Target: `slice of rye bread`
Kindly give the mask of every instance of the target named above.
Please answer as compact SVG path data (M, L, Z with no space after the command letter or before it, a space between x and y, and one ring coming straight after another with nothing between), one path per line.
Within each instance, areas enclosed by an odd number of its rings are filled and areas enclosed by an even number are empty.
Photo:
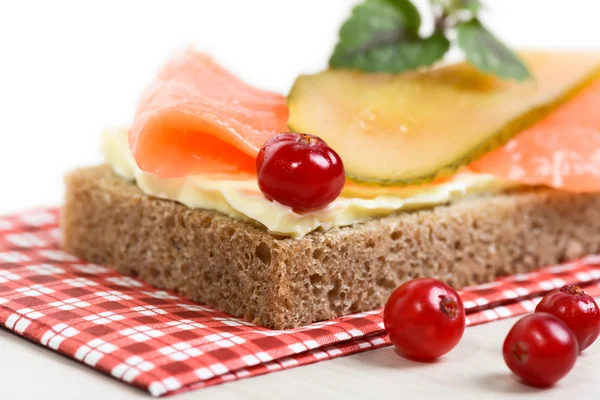
M234 219L216 212L189 208L176 202L157 199L143 194L136 185L115 175L108 166L75 170L66 179L66 201L62 218L64 247L67 251L91 262L112 266L124 274L134 275L154 286L177 291L183 296L268 327L285 329L360 311L372 310L382 306L393 289L408 279L425 276L438 278L457 288L492 280L498 276L529 271L539 267L597 252L600 247L600 194L572 194L546 189L540 189L482 196L423 211L396 214L347 227L312 233L300 240L275 236L258 225Z

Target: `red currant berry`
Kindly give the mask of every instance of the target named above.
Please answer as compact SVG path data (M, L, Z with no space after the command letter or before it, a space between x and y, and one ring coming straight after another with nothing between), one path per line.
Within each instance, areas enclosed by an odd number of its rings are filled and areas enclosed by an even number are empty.
M457 345L463 335L465 327L465 313L462 301L456 291L447 285L437 280L428 278L421 278L406 282L395 290L387 301L384 310L384 324L391 341L401 354L409 358L424 361L432 360L449 352Z
M574 366L578 352L577 341L573 333L566 324L552 314L544 313L535 313L527 316L518 321L510 330L504 342L503 349L503 355L505 362L510 369L526 383L533 386L542 387L550 386L566 375Z
M259 152L256 162L259 186L265 197L291 207L296 211L309 211L319 209L324 207L336 199L342 191L345 181L345 170L341 159L338 154L327 145L323 140L316 136L306 134L290 133L283 133L274 136L266 142Z
M582 351L588 347L597 339L600 334L600 310L594 299L577 286L573 285L565 285L565 286L546 295L536 307L536 312L546 312L554 315L562 320L574 333L579 345L579 351Z

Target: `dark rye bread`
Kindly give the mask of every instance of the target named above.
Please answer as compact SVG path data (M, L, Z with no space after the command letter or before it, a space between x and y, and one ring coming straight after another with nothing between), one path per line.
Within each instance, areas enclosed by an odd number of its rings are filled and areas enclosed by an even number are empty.
M300 240L273 236L256 224L239 221L212 211L190 209L175 202L156 199L143 194L136 185L116 176L107 165L74 171L66 178L67 190L62 222L64 249L84 259L113 267L125 274L135 275L156 287L174 290L186 297L265 326L280 329L295 327L350 313L369 310L382 306L393 289L408 279L424 276L436 277L457 288L492 280L498 276L528 271L538 267L597 252L600 247L600 194L576 195L547 189L482 196L429 210L397 214L348 227L312 233Z

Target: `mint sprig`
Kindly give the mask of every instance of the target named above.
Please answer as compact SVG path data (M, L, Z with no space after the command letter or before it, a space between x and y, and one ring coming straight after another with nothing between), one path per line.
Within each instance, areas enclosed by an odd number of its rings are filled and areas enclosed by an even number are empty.
M339 41L329 62L331 68L357 69L368 72L380 72L397 73L429 66L441 60L453 44L460 48L468 61L483 72L493 74L505 79L523 80L530 77L530 72L520 58L484 27L479 18L479 14L483 7L480 0L430 0L430 11L436 23L432 34L421 36L421 14L410 0L367 0L353 8L350 18L342 26L339 33Z
M515 54L484 27L479 20L475 18L467 22L459 24L457 28L458 32L458 44L465 53L467 60L472 64L485 73L494 74L502 78L509 79L525 80L530 77L530 72L524 64Z
M409 43L419 40L419 31L421 24L420 14L414 5L408 0L370 0L355 7L350 18L342 26L339 33L340 39L330 60L330 67L355 68L371 72L382 70L384 64L390 67L391 58L397 59L401 58L396 54L400 43ZM399 64L406 64L408 63L398 59ZM395 70L389 72L400 72Z

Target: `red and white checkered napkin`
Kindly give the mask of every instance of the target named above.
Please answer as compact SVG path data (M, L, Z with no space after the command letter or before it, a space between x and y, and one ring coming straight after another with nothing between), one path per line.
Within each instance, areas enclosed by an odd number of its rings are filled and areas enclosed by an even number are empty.
M183 299L171 293L155 289L135 279L123 276L108 268L79 260L60 250L56 209L41 209L0 219L0 322L14 332L123 381L149 391L155 397L293 367L388 345L389 341L383 332L381 311L361 313L292 330L278 331L263 328ZM566 283L581 283L591 295L600 295L600 256L593 256L577 262L548 268L541 272L519 275L465 290L461 294L468 313L468 324L472 325L533 311L537 296Z

